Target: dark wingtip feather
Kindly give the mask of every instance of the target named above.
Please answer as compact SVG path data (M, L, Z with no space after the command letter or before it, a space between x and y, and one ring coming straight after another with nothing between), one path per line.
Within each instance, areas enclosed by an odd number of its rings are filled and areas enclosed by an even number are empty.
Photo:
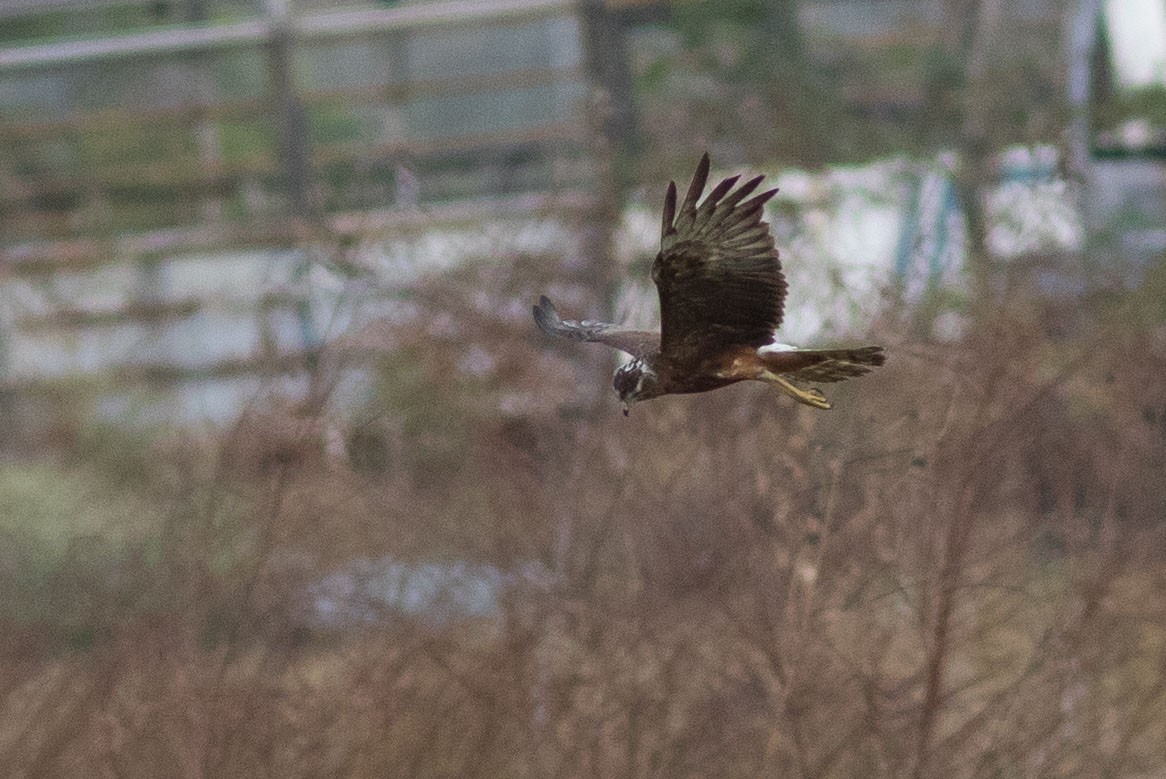
M760 218L762 209L767 202L776 195L778 190L775 188L763 192L754 196L737 206L737 210L743 215L749 214L751 218L753 212L757 212L758 219Z
M741 176L735 175L723 180L711 191L706 199L705 204L711 210L737 182Z
M695 206L706 185L710 168L710 158L706 151L702 156L679 211L683 216L695 210Z
M662 219L661 239L665 238L672 232L675 218L677 191L676 185L674 181L670 181L667 189Z
M734 191L724 198L723 205L727 213L734 208L757 188L764 179L764 175L758 175L748 180Z

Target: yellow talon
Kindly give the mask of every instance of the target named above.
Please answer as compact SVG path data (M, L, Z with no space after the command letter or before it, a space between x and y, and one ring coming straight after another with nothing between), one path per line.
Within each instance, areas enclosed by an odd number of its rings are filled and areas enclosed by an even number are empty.
M759 378L768 382L775 384L784 392L799 402L820 409L827 410L832 407L823 394L818 390L813 388L807 389L801 389L779 375L766 370Z

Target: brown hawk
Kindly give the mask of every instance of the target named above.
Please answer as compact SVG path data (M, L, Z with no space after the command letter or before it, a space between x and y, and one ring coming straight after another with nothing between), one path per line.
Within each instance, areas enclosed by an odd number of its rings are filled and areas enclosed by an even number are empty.
M661 304L661 332L641 331L601 322L563 320L545 295L532 310L538 327L548 334L578 341L603 343L629 354L633 359L616 370L612 383L627 412L633 402L671 394L705 392L748 379L771 383L800 402L823 410L832 406L818 389L798 387L798 383L835 382L862 375L885 362L883 346L820 350L803 349L776 342L775 332L781 323L787 286L773 239L763 218L763 206L777 192L775 188L750 197L765 176L754 177L734 190L739 175L724 179L699 203L709 172L709 156L704 154L678 211L676 182L669 182L663 210L661 246L651 270Z

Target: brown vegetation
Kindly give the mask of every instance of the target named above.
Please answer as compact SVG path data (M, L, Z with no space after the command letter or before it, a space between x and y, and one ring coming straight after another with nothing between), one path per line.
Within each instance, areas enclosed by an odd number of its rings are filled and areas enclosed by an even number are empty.
M111 470L109 440L88 460L158 508L158 533L96 560L80 542L35 591L6 563L6 593L45 601L45 610L5 608L0 679L0 760L9 775L202 776L1124 776L1153 774L1166 765L1166 524L1166 346L1150 292L1082 305L1071 321L1051 326L1048 304L1019 293L974 314L964 339L947 344L912 335L914 325L888 320L879 327L893 357L883 371L835 390L836 411L816 413L751 385L646 404L625 421L612 402L592 411L553 370L570 368L570 347L539 340L520 306L486 306L485 299L529 300L535 274L478 271L434 285L414 300L420 315L392 326L393 360L412 359L412 375L390 363L377 396L347 440L383 443L371 460L340 456L325 440L328 411L296 423L293 409L252 414L220 442L161 441ZM320 630L307 619L309 582L347 560L383 554L405 560L468 559L510 569L533 560L555 573L551 581L509 587L496 614L442 625L400 616L353 630ZM472 377L456 368L471 347L488 356ZM83 617L64 624L52 604L83 604ZM471 340L418 332L438 321ZM505 393L519 393L524 410L499 412ZM543 381L555 387L555 406L538 400Z

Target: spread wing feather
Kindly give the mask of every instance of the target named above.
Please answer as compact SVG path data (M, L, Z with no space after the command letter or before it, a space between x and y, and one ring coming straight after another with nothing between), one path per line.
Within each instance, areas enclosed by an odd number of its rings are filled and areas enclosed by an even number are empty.
M563 320L550 300L546 296L541 296L538 304L533 309L534 319L541 330L550 335L583 342L596 342L605 344L636 357L642 357L658 352L660 343L660 334L652 331L635 330L609 323L586 321Z
M661 250L652 266L652 277L657 286L661 303L662 334L660 346L665 357L683 362L700 359L730 345L762 346L772 340L773 332L781 323L786 286L774 241L763 218L763 206L777 192L775 188L750 197L764 178L755 176L733 191L740 177L734 176L721 181L698 206L709 174L709 157L704 154L678 209L676 183L671 182L666 193L662 223Z

